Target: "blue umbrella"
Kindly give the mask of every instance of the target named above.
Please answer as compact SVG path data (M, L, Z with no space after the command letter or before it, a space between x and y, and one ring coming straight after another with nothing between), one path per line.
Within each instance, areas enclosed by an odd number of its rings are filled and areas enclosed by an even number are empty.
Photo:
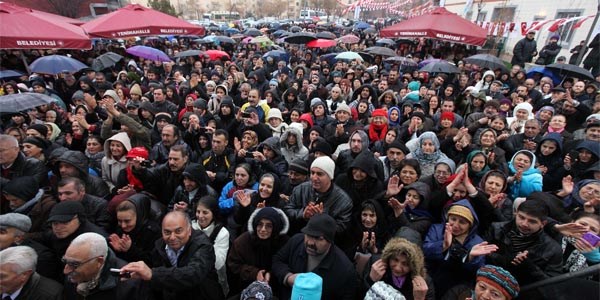
M0 73L0 79L6 78L17 77L23 76L23 73L17 71L11 70L1 70Z
M234 28L229 28L225 30L225 34L226 33L231 35L232 34L238 34L241 32L238 29Z
M143 46L134 46L127 49L126 52L132 55L143 58L148 59L155 61L169 62L171 60L167 54L160 50L151 47Z
M31 64L30 68L32 72L46 74L50 74L55 75L64 72L69 72L74 73L80 70L89 67L78 60L65 56L59 55L51 55L38 58Z
M357 23L354 26L355 28L360 29L366 29L370 27L369 23L363 22L362 21Z
M555 74L550 70L544 67L540 66L535 66L526 72L527 78L532 78L537 74L541 74L542 78L543 76L550 77L552 80L554 85L559 85L561 82L561 78Z
M340 53L328 53L330 54L321 55L320 58L321 61L327 61L329 65L332 65L336 63L337 61L337 59L335 57Z
M270 51L269 51L263 55L263 58L272 57L275 61L279 61L282 60L288 62L289 56L289 55L286 51L280 50L272 50Z

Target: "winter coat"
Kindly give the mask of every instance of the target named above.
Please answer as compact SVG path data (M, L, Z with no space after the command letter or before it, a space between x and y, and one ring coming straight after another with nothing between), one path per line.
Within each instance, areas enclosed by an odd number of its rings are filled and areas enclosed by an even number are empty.
M249 218L246 224L247 231L235 239L227 257L227 262L229 278L232 283L234 293L249 285L251 282L255 281L259 270L265 270L271 273L273 256L285 245L289 238L286 234L289 227L289 222L287 217L283 211L276 209L283 223L281 231L277 232L274 230L270 238L266 240L259 239L254 229L255 218L259 210L255 210ZM276 281L271 281L272 286L279 286Z
M102 168L102 178L108 186L109 190L113 191L117 182L120 171L127 167L127 160L126 156L127 152L131 150L131 145L130 140L126 132L120 132L111 137L105 141L104 145L104 149L105 155L101 162ZM125 149L125 151L121 157L117 161L112 155L110 149L110 145L111 141L116 141L121 143Z
M104 265L102 268L98 284L95 288L90 291L89 295L84 297L77 293L77 284L73 283L68 280L65 280L64 292L65 296L64 300L74 300L78 299L95 300L107 300L105 299L119 300L144 299L148 297L147 292L145 288L145 284L139 280L135 279L130 279L122 282L118 276L114 276L109 269L122 267L127 263L116 257L114 253L109 248Z
M298 230L302 228L306 225L307 221L303 218L304 208L311 202L318 204L323 202L323 213L329 214L336 220L337 226L336 232L339 234L346 230L351 220L352 209L353 207L351 198L339 187L332 182L329 190L325 193L321 194L314 190L311 182L305 182L295 187L283 209L288 217L293 230Z
M518 253L515 251L513 243L509 237L509 232L514 231L518 231L514 219L513 221L494 223L491 227L486 239L491 244L497 245L499 249L486 257L486 263L499 266L510 272L516 278L520 285L524 285L546 279L550 277L557 276L562 273L562 250L558 242L545 233L543 229L536 234L532 234L530 238L536 241L526 249L528 252L527 259L521 264L516 266L511 263Z
M591 42L588 46L588 49L591 49L586 57L583 62L583 66L587 69L589 69L595 67L595 70L597 73L600 68L600 33L595 35Z
M562 168L563 164L563 144L559 133L549 133L542 137L537 146L536 153L537 164L545 166L547 168L547 172L543 176L543 191L554 191L560 189L562 179L565 175L565 170ZM556 149L550 156L544 156L541 151L541 145L547 140L553 141L556 145Z
M81 201L81 202L84 207L87 220L102 228L107 229L110 227L111 217L108 212L107 207L108 202L104 199L91 195L86 193Z
M162 141L154 145L149 153L149 160L154 161L158 164L168 163L168 157L170 150L171 147L177 145L181 145L185 147L187 149L188 153L191 153L191 150L189 146L184 142L182 138L179 138L172 146L168 148L164 145Z
M121 238L123 234L127 234L131 238L132 244L128 251L124 252L116 252L116 255L120 258L128 262L143 261L150 266L151 262L151 255L155 241L161 237L161 232L159 224L151 218L150 214L151 208L151 200L149 196L143 193L139 193L128 197L126 201L133 203L136 209L136 224L133 230L126 233L122 231L121 227L116 228L116 234Z
M258 191L258 183L254 182L251 186L243 187L237 187L234 180L228 182L222 190L219 199L219 205L220 211L222 215L227 215L231 213L237 204L237 200L235 198L235 191L242 191L245 189L249 189L254 191Z
M62 257L65 253L72 240L78 236L83 233L89 232L93 232L101 235L108 238L108 235L104 229L86 220L84 215L83 217L79 218L80 225L75 232L68 236L64 238L60 239L53 234L52 231L47 231L40 237L38 241L49 248L55 253L58 258Z
M362 202L370 198L379 192L385 189L383 182L379 180L375 172L375 165L378 163L370 152L361 152L354 160L348 169L346 173L342 174L335 179L335 184L345 191L352 200L355 214L361 206ZM367 174L367 178L362 182L355 181L352 174L354 168L360 169Z
M472 261L467 259L470 251L473 246L484 241L477 233L479 222L477 215L468 200L461 200L454 203L445 210L442 223L432 225L428 232L423 245L423 251L427 262L428 268L433 279L437 290L442 294L454 285L467 282L473 278L477 269L484 265L484 256L475 257ZM443 245L445 226L447 219L447 212L453 205L458 205L463 206L469 209L474 218L474 221L467 236L462 244L455 239L447 250L443 252Z
M182 172L175 173L171 171L167 163L150 168L143 168L137 169L133 168L133 174L143 182L143 186L149 192L156 196L159 201L164 204L167 205L174 195L176 188L183 183L183 177Z
M351 118L343 124L344 129L344 133L338 136L335 136L338 121L336 120L328 124L324 128L324 137L327 142L331 145L333 149L336 149L340 144L347 143L350 137L350 133L352 132L356 125L356 123Z
M57 201L54 197L43 189L39 189L37 193L33 198L28 200L24 205L12 211L14 212L26 215L31 219L32 224L29 233L40 233L45 231L50 228L46 221L48 219L50 211ZM35 188L33 185L22 186L22 189Z
M14 299L17 300L63 300L63 286L55 281L40 275L36 272L34 272L22 288L19 296Z
M261 175L265 173L271 173L276 175L285 182L287 181L287 175L289 164L285 158L282 153L281 148L278 137L270 137L264 141L257 147L257 151L262 153L265 146L270 149L276 154L272 159L268 159L264 161L260 161L253 159L251 159L250 163L258 168L253 168L258 175Z
M536 60L536 64L543 65L548 65L554 63L554 61L559 52L561 51L562 47L556 43L550 43L546 45L540 50L538 59Z
M354 299L357 282L357 276L355 268L346 255L335 245L331 245L329 251L317 267L312 272L318 275L323 279L322 292L322 299L326 299L349 300ZM278 282L283 282L287 273L304 273L308 271L306 268L308 259L304 242L304 234L295 234L277 253L273 258L272 273ZM290 297L291 287L284 285L280 299L287 299Z
M79 178L85 182L86 194L93 195L102 198L106 198L110 193L107 185L101 178L94 176L90 176L88 172L88 161L86 156L82 152L69 150L65 152L58 158L53 171L56 181L54 187L54 191L57 191L56 185L60 179L60 173L58 169L61 161L71 165L78 169L79 173L78 179Z
M489 90L491 84L495 79L495 74L493 70L489 70L485 72L484 73L481 80L475 85L475 89L471 92L473 95L477 95L481 90ZM491 80L487 82L485 80L486 76L492 76Z
M3 177L5 176L0 177L0 182L2 183L7 182L14 178L28 176L33 176L40 186L44 186L48 182L47 175L47 171L44 163L34 158L27 158L23 153L19 153L16 159L11 166L8 171L8 177Z
M177 265L173 266L170 261L165 250L166 244L163 239L157 240L152 255L152 278L149 284L158 297L167 300L183 299L198 300L219 300L224 299L223 292L218 282L218 278L215 268L215 255L212 244L206 235L200 232L193 231L191 236L178 258Z
M209 151L204 153L201 158L201 162L204 167L206 171L210 171L216 173L215 178L210 184L217 192L223 190L222 189L227 182L231 180L231 176L234 172L234 169L236 165L236 154L227 149L220 155L216 155L213 151Z
M529 169L523 172L521 180L513 182L509 187L509 193L514 200L518 197L527 197L532 193L538 191L542 191L543 183L543 178L539 171L536 168L536 159L533 153L529 152L533 158L531 162ZM520 150L514 154L509 164L510 175L515 175L517 171L516 170L513 163L515 156L522 152L528 150Z
M303 137L302 133L297 129L291 126L280 136L281 153L287 162L290 163L295 159L303 159L307 156L309 152L307 148L302 144ZM296 145L289 145L287 141L289 135L294 135L296 138Z
M533 39L524 38L518 41L513 50L513 57L511 61L511 65L519 65L524 68L525 63L531 62L533 58L535 52L537 52L537 42Z
M390 228L395 232L403 227L407 227L419 233L421 238L422 239L427 233L432 223L433 217L429 212L430 192L430 187L426 184L418 181L404 187L398 195L397 198L401 203L405 203L406 194L412 189L417 191L421 199L419 205L413 209L407 206L406 206L404 211L399 217L395 217L392 211L388 220Z

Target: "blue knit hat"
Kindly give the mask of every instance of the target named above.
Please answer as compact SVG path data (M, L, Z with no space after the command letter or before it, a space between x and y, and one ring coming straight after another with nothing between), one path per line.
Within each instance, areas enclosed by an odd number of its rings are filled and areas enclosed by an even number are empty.
M514 298L518 296L519 291L520 287L516 279L509 272L502 268L497 266L491 265L485 265L478 270L476 276L478 281L482 281L500 290L503 295L509 300Z
M323 279L318 275L314 273L310 272L311 273L301 273L296 276L293 287L292 291L291 300L320 300L322 293Z

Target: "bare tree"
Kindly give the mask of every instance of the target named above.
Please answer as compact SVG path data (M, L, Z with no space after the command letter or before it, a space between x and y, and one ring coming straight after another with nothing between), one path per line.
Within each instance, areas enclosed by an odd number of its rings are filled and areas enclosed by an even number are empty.
M78 17L80 6L88 1L86 0L47 0L54 10L60 15L71 18L75 18Z

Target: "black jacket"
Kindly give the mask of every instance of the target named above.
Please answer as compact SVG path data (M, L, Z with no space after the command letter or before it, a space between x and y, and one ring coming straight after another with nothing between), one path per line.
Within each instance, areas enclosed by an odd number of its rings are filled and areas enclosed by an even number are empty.
M535 52L537 51L537 42L533 39L524 38L517 42L514 48L513 53L513 57L510 64L514 65L517 64L524 68L524 63L531 62Z
M98 226L108 230L110 226L111 218L108 212L107 207L107 201L103 199L86 193L84 197L81 202L85 209L86 215L86 219Z
M225 298L218 280L215 268L215 253L211 242L205 234L201 232L193 231L189 241L184 247L183 252L179 255L177 266L171 265L165 249L166 243L161 239L157 240L152 255L152 278L150 282L153 292L164 300L188 299L192 300L197 299L207 300L212 299L219 300Z
M19 295L15 300L63 300L63 287L58 283L52 280L42 276L37 273L33 273L29 279L25 284L22 289Z
M352 300L355 296L358 279L355 268L343 251L333 244L329 251L317 267L312 272L322 277L323 281L321 299ZM295 234L273 258L272 271L274 278L282 284L287 273L304 273L308 271L306 268L308 259L308 255L304 243L304 234ZM284 285L280 299L287 299L290 297L291 287Z
M109 189L106 183L99 177L89 175L88 159L82 152L69 150L65 152L58 158L53 171L55 177L54 187L54 191L57 191L56 184L61 180L59 169L60 161L71 165L78 169L79 173L79 178L84 181L87 194L90 194L102 198L106 198L110 193Z
M44 163L34 158L29 158L25 157L23 153L19 153L16 159L13 163L8 172L9 172L7 177L0 177L0 182L3 183L7 182L14 178L28 176L33 176L36 180L40 187L45 185L47 182L47 171Z
M157 200L163 204L167 205L174 195L176 188L183 183L183 177L182 172L175 173L171 171L168 162L151 168L143 168L137 169L133 168L133 174L142 181L145 189L149 192L156 196Z

